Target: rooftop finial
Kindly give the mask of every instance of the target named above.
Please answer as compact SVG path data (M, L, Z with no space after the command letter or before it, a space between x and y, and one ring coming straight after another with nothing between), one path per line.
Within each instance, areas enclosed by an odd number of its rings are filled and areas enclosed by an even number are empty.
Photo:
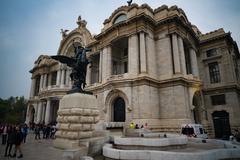
M129 7L130 6L132 2L132 0L128 0L127 2Z

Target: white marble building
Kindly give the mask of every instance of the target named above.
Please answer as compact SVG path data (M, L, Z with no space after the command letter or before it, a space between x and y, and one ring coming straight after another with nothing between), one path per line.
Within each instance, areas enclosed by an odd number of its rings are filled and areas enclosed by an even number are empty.
M183 10L175 6L169 8L164 5L154 10L146 4L139 6L135 3L130 6L123 6L115 10L109 18L104 21L104 26L100 34L93 37L86 27L86 21L79 19L77 20L78 27L68 34L64 33L57 54L60 55L73 56L74 52L72 42L74 41L83 46L90 47L93 51L87 55L92 62L92 67L87 69L87 85L86 90L91 91L97 98L100 115L99 127L106 129L110 129L122 127L126 123L133 122L141 124L147 123L152 130L175 132L179 132L180 125L184 123L201 123L205 125L211 135L217 134L221 136L229 133L218 133L225 118L231 119L228 123L232 130L240 127L240 120L236 113L240 113L239 105L240 101L239 88L239 52L235 41L233 41L229 33L225 33L222 29L206 34L202 34L197 27L191 24L188 20ZM71 82L69 78L70 70L68 67L53 60L47 56L41 55L35 63L35 67L31 70L32 76L32 84L26 122L44 123L56 122L58 103L61 98L71 86ZM226 97L224 105L218 100ZM221 121L214 120L220 115ZM219 76L224 77L219 83ZM214 116L214 111L219 111L216 116ZM227 113L229 117L221 115ZM220 62L220 68L217 66ZM220 96L217 95L221 92Z

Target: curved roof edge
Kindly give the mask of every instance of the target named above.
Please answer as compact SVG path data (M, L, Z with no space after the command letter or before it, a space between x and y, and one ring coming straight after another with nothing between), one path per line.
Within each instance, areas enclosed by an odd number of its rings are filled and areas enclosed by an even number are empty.
M91 43L95 41L92 35L88 29L86 27L87 23L84 19L83 21L79 15L77 22L76 22L78 25L78 27L73 30L68 34L64 33L63 39L61 40L57 53L58 55L63 54L65 54L66 50L71 43L72 45L72 41L76 39L79 39L76 41L81 41L81 44L84 46L86 46ZM80 40L79 38L80 36Z
M134 3L132 5L128 6L122 6L118 8L114 11L113 12L110 17L105 20L103 24L104 24L104 27L102 28L102 32L106 30L112 26L115 19L118 15L122 14L126 14L128 19L132 18L141 14L145 14L149 16L157 22L176 15L182 18L187 24L191 24L188 20L188 19L185 13L182 9L177 7L176 5L169 7L167 5L163 5L155 9L153 9L147 4L143 4L139 6L138 4Z

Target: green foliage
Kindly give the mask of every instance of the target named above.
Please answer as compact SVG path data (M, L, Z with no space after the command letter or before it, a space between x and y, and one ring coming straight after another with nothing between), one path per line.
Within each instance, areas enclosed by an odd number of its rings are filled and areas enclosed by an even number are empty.
M24 123L25 119L26 112L27 108L27 101L23 96L21 97L11 97L6 100L4 100L0 98L0 122L3 123L11 123L15 124Z

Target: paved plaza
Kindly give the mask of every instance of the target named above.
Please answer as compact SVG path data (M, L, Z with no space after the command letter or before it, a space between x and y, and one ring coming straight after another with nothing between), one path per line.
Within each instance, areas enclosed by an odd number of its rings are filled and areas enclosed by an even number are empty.
M22 143L23 158L20 159L25 160L62 160L63 150L54 148L52 144L54 140L50 139L46 139L36 140L34 138L34 134L30 133L27 138L26 143ZM1 143L0 144L0 160L10 160L19 159L17 158L4 157L5 149L6 145L1 145ZM94 157L95 160L101 160L104 158L101 156L97 156L99 157ZM0 142L3 142L2 141L2 136L0 136ZM12 152L13 153L14 151L14 147L13 145Z
M52 144L53 140L51 139L47 139L35 140L33 134L29 134L26 141L27 142L22 145L23 156L22 160L61 160L63 151L59 149L52 147ZM0 159L3 160L14 159L16 158L12 158L4 157L5 149L6 145L0 145ZM14 148L13 146L12 153L14 152Z

